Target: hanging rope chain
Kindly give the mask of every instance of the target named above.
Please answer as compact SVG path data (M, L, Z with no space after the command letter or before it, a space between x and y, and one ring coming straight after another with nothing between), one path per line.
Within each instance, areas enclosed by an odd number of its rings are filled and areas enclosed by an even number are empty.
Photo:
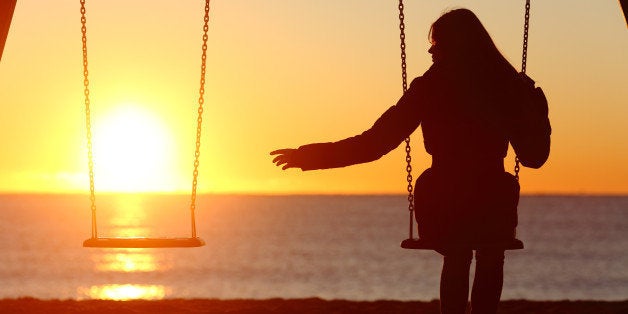
M527 60L528 38L529 30L530 8L530 0L526 0L525 9L524 24L523 45L522 60L521 73L526 73ZM518 156L515 156L515 165L514 169L515 177L517 181L519 180L520 162Z
M410 136L405 139L406 162L407 180L408 203L409 219L409 239L413 238L414 203L412 170L411 161L411 153ZM402 83L403 93L406 93L408 86L407 79L406 50L405 38L404 7L403 0L399 0L399 18L400 40L401 57Z
M94 170L92 146L91 117L89 84L88 73L87 37L85 0L80 0L81 8L80 7L81 17L82 46L83 66L83 73L84 79L83 83L84 87L84 99L86 118L86 128L87 150L88 160L90 196L92 219L92 238L97 238L96 208L95 201L94 174Z
M208 34L209 10L210 9L209 0L205 0L203 35L202 37L203 41L202 47L201 68L200 86L199 90L197 127L196 134L195 152L191 199L190 205L192 237L196 239L196 232L195 215L197 191L198 179L198 172L200 152L201 137L202 121L202 117L204 101L205 86L207 46Z

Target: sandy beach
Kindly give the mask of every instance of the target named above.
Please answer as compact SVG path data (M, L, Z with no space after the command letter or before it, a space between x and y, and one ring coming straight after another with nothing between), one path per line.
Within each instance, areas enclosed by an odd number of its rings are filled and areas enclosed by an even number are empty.
M178 299L154 301L133 300L135 301L75 300L41 300L30 298L0 300L0 312L8 314L19 313L114 313L118 314L131 313L200 313L259 314L286 314L290 313L309 314L339 314L350 313L371 314L394 313L439 314L438 300L428 302L412 301L391 301L387 300L373 301L324 300L319 298L299 299L236 300L190 299ZM505 314L542 313L597 314L621 314L628 313L628 300L622 301L541 301L510 300L501 302L499 312Z

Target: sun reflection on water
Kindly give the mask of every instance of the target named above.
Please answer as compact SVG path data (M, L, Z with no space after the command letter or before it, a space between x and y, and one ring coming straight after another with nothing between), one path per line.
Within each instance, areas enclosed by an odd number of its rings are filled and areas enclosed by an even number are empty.
M80 298L85 297L92 299L115 300L119 301L140 299L149 300L157 300L164 299L170 292L170 288L160 285L148 285L126 284L121 285L119 284L110 284L106 285L100 285L88 287L82 287L78 289L78 291Z
M130 273L145 272L164 271L170 269L171 265L164 260L164 256L153 253L140 249L121 249L117 250L112 250L105 253L92 255L95 270L99 272L121 272Z
M93 265L93 269L100 277L104 276L110 280L108 284L98 284L82 286L77 289L78 299L131 300L139 299L150 300L162 299L173 293L171 286L156 284L146 284L145 276L153 277L152 273L158 273L170 270L173 266L172 255L167 251L151 249L129 248L106 248L92 251L91 258ZM146 196L138 195L118 195L114 198L111 198L106 211L103 215L106 219L103 228L103 234L109 237L153 237L169 226L155 224L155 215L160 213L147 210Z
M112 229L114 237L140 237L147 236L148 228L146 228L145 223L147 218L145 206L143 205L144 198L136 195L120 195L116 198L114 208L110 214L108 224Z

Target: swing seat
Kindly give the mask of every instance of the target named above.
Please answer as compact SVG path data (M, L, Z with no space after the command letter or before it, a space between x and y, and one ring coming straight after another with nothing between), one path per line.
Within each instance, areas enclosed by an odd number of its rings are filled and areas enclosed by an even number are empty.
M516 250L523 249L524 245L522 241L514 238L512 240L501 242L488 243L484 244L479 244L471 246L463 244L460 245L460 248L465 248L477 250L478 249L493 249ZM401 247L405 249L410 249L433 250L441 248L443 246L432 241L428 241L418 238L413 238L401 241Z
M205 242L196 236L195 211L196 207L198 172L201 140L202 118L205 90L206 66L209 13L209 0L205 0L201 63L201 76L198 103L196 137L193 179L190 208L191 220L191 237L177 238L118 237L104 238L98 236L97 229L93 156L92 147L91 116L90 106L88 70L86 16L85 1L81 0L81 24L83 60L83 84L86 125L86 132L89 172L89 179L92 222L92 230L91 237L83 242L83 247L106 248L187 248L204 246ZM14 7L16 0L10 0L13 4Z
M95 238L89 238L83 242L83 247L110 248L176 248L199 247L204 246L205 242L201 239L197 237L183 238L145 238L141 237L125 238L104 238L99 237Z

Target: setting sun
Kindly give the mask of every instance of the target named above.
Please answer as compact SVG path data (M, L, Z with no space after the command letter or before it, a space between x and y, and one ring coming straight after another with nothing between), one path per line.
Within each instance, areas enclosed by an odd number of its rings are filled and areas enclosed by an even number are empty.
M148 191L165 191L172 190L176 177L175 171L171 170L173 166L175 142L169 129L160 119L147 110L139 106L131 104L122 104L104 115L101 119L95 118L94 123L93 147L95 180L97 189L104 191L133 192Z

